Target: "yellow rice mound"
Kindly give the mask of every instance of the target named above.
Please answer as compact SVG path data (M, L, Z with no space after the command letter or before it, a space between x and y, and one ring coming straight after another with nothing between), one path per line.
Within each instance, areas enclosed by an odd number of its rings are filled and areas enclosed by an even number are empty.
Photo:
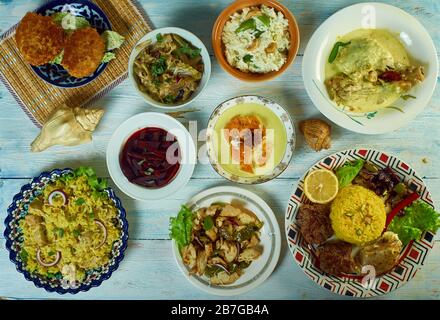
M341 189L331 206L331 210L330 217L335 236L341 240L357 245L364 245L379 238L384 229L386 221L386 216L385 205L381 198L372 191L360 186L353 185Z
M42 194L33 200L29 207L28 215L20 221L20 226L23 231L24 240L22 253L25 253L25 269L30 272L45 276L61 274L66 277L65 272L72 273L75 280L82 281L87 270L95 269L103 266L109 262L109 258L114 242L120 238L121 231L111 221L117 217L118 212L112 201L107 197L102 196L98 197L92 196L92 191L85 176L81 176L66 184L59 180L46 186ZM68 203L64 205L59 204L49 205L48 200L50 193L55 190L61 190L68 196ZM53 261L56 251L61 252L61 260L55 266L47 267L40 265L36 258L38 249L41 250L41 256L44 261ZM104 244L98 247L103 238L103 232L94 222L95 218L106 226L108 234Z

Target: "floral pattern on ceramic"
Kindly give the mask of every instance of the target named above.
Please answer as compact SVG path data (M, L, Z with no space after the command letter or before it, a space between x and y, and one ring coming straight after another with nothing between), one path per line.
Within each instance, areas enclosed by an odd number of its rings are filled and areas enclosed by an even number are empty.
M277 103L264 97L251 95L246 95L233 98L221 103L212 113L208 123L206 138L208 156L212 166L218 174L231 181L246 184L258 184L266 182L275 178L281 174L288 166L293 155L295 147L296 139L295 126L288 112ZM282 122L286 131L287 143L286 149L283 157L278 165L269 174L253 177L242 177L232 174L224 169L221 165L217 163L217 155L214 149L213 136L215 129L214 129L217 121L224 111L239 104L243 104L244 103L254 103L263 105L271 110Z
M86 0L56 0L48 3L39 8L36 12L45 16L49 16L57 12L73 12L74 15L83 17L89 22L92 27L97 29L99 33L101 33L106 30L112 30L110 22L105 14L97 5L90 1ZM61 65L51 64L47 64L40 66L31 66L35 73L43 80L55 86L66 88L76 88L88 84L96 78L103 72L107 65L107 63L101 63L95 71L94 73L87 77L77 78L70 76L68 72Z
M15 264L18 271L23 274L26 279L33 282L36 287L43 288L50 292L56 292L60 294L75 294L82 291L88 291L93 287L97 287L105 280L109 279L112 274L118 267L123 258L128 242L128 224L125 210L122 206L120 199L115 194L111 188L104 189L118 211L117 223L121 231L121 237L113 245L110 260L106 265L98 269L88 270L86 273L86 278L81 283L73 285L59 279L50 279L41 277L25 270L20 254L23 243L23 234L19 227L19 221L25 217L28 213L28 208L33 199L42 193L42 190L51 182L55 181L62 176L74 172L69 168L65 169L56 169L50 172L43 172L39 176L32 179L30 183L23 186L20 192L13 197L13 202L8 208L8 214L5 220L5 230L4 234L6 241L6 247L9 252L9 258Z

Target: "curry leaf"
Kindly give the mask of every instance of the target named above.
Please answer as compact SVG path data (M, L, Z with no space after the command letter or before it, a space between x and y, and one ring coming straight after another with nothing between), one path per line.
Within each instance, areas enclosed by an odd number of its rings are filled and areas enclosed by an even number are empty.
M252 57L254 56L250 54L246 54L243 58L243 60L245 63L249 63L252 62L254 57Z
M255 30L256 28L256 23L254 19L252 18L249 19L244 21L243 21L235 31L235 33L239 33L250 29L251 30Z
M207 231L211 229L214 225L214 222L211 216L206 216L203 222L203 224L205 231Z

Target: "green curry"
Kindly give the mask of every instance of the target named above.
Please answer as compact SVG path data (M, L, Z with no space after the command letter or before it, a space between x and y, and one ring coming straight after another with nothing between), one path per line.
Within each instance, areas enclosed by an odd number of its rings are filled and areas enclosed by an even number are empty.
M358 29L338 38L338 42L334 46L325 67L325 84L330 97L339 105L352 112L368 112L377 110L391 105L404 93L408 91L415 85L423 80L423 68L412 64L405 48L398 38L386 30L378 29Z

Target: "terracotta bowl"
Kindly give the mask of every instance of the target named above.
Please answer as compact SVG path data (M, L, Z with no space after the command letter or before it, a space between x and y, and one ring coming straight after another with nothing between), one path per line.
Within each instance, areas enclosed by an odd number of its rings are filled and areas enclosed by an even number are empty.
M233 76L243 81L256 82L270 80L282 74L291 64L295 58L299 47L300 39L299 29L296 21L293 15L285 6L274 0L237 0L223 10L215 22L212 33L212 46L217 60L222 68ZM232 14L243 9L244 8L254 6L260 6L265 5L283 13L284 17L289 21L289 30L291 38L291 44L285 64L277 71L259 74L260 73L251 73L243 72L232 66L228 63L224 53L224 46L222 42L222 32L225 24L230 18Z

